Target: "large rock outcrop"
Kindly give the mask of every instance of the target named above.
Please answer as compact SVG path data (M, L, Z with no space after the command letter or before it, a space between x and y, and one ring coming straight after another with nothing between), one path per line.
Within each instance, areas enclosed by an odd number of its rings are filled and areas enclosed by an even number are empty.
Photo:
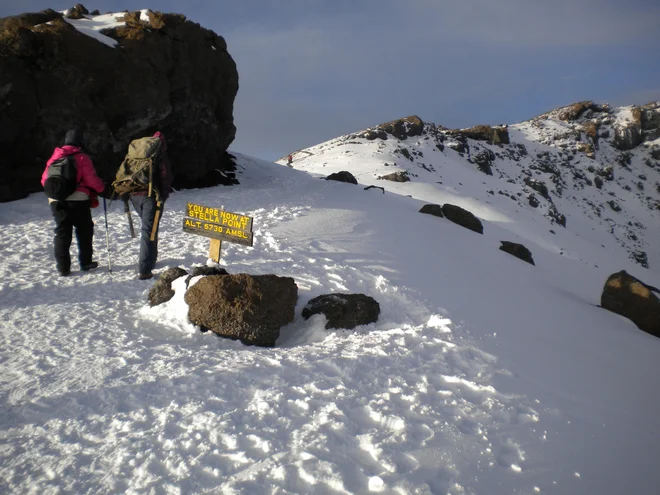
M0 144L4 151L0 159L0 202L16 199L41 189L39 181L42 170L54 147L61 144L67 129L78 125L83 131L88 151L93 155L98 172L105 180L113 176L131 140L160 130L164 131L178 187L196 187L221 183L225 179L217 170L230 169L231 163L225 151L235 136L233 105L238 88L238 73L223 38L180 15L155 12L117 14L125 23L101 33L117 42L114 47L82 33L71 24L73 18L82 18L83 9L68 10L67 19L53 10L0 19Z
M601 298L601 307L626 317L633 321L641 329L660 338L660 299L653 293L659 290L650 286L630 275L625 271L621 271L610 276L606 282Z
M510 142L509 135L507 127L492 127L488 125L478 125L470 128L451 130L447 132L454 136L461 136L472 139L491 142L494 144L509 144Z
M298 289L293 278L273 275L260 275L238 274L236 275L217 275L204 277L186 291L185 300L189 307L189 318L193 323L224 337L239 340L246 344L273 347L279 335L281 327L293 321L298 294Z

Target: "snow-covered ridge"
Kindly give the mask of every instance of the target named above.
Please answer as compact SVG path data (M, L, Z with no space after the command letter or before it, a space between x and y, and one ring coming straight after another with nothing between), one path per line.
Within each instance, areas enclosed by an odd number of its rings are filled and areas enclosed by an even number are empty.
M638 107L613 108L587 101L552 111L528 121L506 127L492 128L485 126L460 130L451 130L411 117L340 137L294 153L293 167L324 175L344 169L353 173L361 184L376 184L399 194L419 194L419 189L404 182L393 182L380 179L398 171L398 180L421 182L450 202L466 207L482 219L505 218L507 223L515 224L520 214L545 222L551 236L564 227L580 237L591 239L595 231L607 232L612 241L604 249L625 249L629 257L644 266L660 263L660 255L656 248L660 240L660 102Z

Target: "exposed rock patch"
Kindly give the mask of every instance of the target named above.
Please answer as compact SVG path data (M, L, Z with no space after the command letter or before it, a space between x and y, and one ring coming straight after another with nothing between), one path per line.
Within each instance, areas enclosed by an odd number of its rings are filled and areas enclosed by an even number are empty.
M508 130L506 127L492 127L488 125L480 125L469 128L461 129L457 129L449 131L449 134L454 135L460 135L471 139L490 142L494 144L509 144L510 142Z
M393 136L400 140L404 140L410 137L422 135L421 134L424 128L424 122L417 116L413 115L405 118L385 123L378 126L374 132L379 133L384 132Z
M492 169L492 165L496 157L494 153L491 150L485 149L475 154L470 159L476 164L480 171L481 171L488 175L493 175Z
M547 185L544 182L537 179L526 177L524 183L537 192L548 201L551 201L551 197L550 197Z

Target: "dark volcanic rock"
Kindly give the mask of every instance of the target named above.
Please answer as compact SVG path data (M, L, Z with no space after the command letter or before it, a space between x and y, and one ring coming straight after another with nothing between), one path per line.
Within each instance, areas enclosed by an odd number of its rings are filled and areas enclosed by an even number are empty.
M357 185L358 183L356 179L350 172L346 171L342 171L335 173L331 174L324 179L327 180L332 180L342 182L349 183Z
M499 249L512 255L530 264L535 265L532 255L528 248L521 244L507 241L500 241L502 245L501 245Z
M470 212L458 206L450 204L446 204L442 206L442 213L451 221L466 228L483 235L483 226L480 220Z
M239 340L246 344L271 347L275 345L281 327L293 321L298 294L298 289L293 278L273 275L258 275L239 274L235 275L206 276L186 291L185 300L189 307L189 318L193 323L224 337Z
M312 315L322 313L327 317L326 329L352 329L360 325L364 325L376 322L380 312L380 308L379 303L369 296L362 294L326 294L311 299L302 311L302 316L306 319L310 318Z
M118 47L111 47L79 32L56 12L48 10L38 14L27 14L0 20L0 145L12 153L4 153L0 161L0 201L12 200L41 190L40 177L46 162L55 146L61 145L66 131L74 126L82 129L87 149L93 156L97 171L106 180L113 176L132 139L163 130L168 142L168 150L175 175L175 187L214 185L225 179L219 171L233 168L225 151L234 138L233 105L238 88L238 73L223 38L176 14L149 13L150 22L141 21L140 12L126 13L126 25L103 33L118 42Z
M601 296L601 307L626 317L633 321L639 328L660 338L660 300L653 292L658 292L656 288L649 286L624 271L610 275L606 283Z
M441 206L436 204L426 204L418 211L421 213L429 214L443 218L444 216Z
M168 301L173 297L175 293L171 287L171 283L175 280L187 274L186 270L178 267L171 267L161 274L149 292L148 299L150 306L156 306Z

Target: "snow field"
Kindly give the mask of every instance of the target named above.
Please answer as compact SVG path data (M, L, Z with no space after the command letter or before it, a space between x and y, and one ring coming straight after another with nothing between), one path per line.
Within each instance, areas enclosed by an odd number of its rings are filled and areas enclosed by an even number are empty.
M50 252L52 221L42 194L1 206L0 319L3 413L0 417L0 491L11 493L476 493L616 493L623 485L618 476L625 468L642 491L656 482L650 464L658 451L652 412L658 401L651 372L659 351L653 338L630 328L617 317L589 305L593 289L601 283L596 268L543 249L534 268L496 250L502 226L490 222L483 237L437 218L418 214L420 200L320 180L306 173L239 156L241 186L177 192L167 202L161 225L158 271L176 265L187 268L207 261L208 239L182 233L181 221L187 201L254 216L255 247L223 243L222 264L232 273L271 273L294 277L300 289L295 321L283 329L276 349L255 348L201 333L187 320L183 278L175 282L176 296L156 309L145 306L149 282L136 281L137 240L131 240L121 205L110 205L109 216L113 273L102 268L63 279L56 276ZM332 292L366 292L382 305L379 322L353 331L325 331L323 315L304 321L299 313L312 296ZM102 208L94 210L96 259L106 261ZM566 288L564 276L575 274Z

